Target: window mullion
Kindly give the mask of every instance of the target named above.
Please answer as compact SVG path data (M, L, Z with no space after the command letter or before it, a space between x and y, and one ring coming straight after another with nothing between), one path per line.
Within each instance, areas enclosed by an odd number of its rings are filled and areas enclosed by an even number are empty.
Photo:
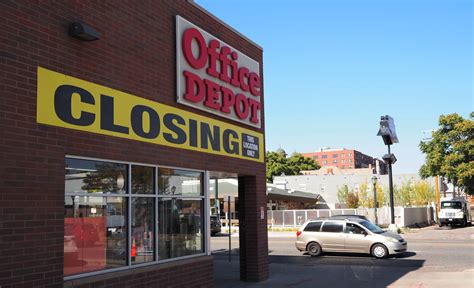
M127 192L128 198L128 219L127 240L127 262L129 267L131 267L132 266L131 259L132 235L131 236L132 224L132 211L131 207L132 203L131 182L132 184L131 173L131 164L128 164L128 194Z
M154 242L154 246L155 258L154 260L155 262L159 260L158 249L159 242L158 235L159 237L158 225L159 221L158 200L158 187L159 183L158 178L158 167L155 167L155 184L154 191L155 199L154 197L155 208L154 227L155 225Z
M204 200L203 202L204 207L203 212L204 214L201 221L201 225L205 225L202 227L202 231L204 232L201 241L203 242L205 250L204 251L207 255L211 255L210 250L210 211L209 213L210 208L209 185L210 178L209 177L209 171L206 170L204 173L204 182L202 186L203 192L203 198L201 198L201 201Z

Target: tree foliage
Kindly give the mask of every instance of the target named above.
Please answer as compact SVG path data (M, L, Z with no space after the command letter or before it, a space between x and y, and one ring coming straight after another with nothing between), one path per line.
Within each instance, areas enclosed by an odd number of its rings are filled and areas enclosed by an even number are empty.
M349 208L349 204L347 198L350 197L349 194L352 193L356 194L358 198L358 206L361 207L374 208L373 185L366 183L362 183L358 185L358 192L356 193L352 190L348 191L347 185L343 185L345 186L347 191L343 197L342 192L340 198L344 197L347 199L341 203L345 203ZM388 198L387 191L389 190L384 191L383 187L377 182L376 188L378 207L381 207L388 204ZM339 199L339 192L344 191L340 188L338 191L338 201Z
M469 119L465 119L457 114L441 115L439 119L439 128L433 132L431 141L427 142L421 142L419 145L420 149L426 156L426 160L420 169L420 175L424 178L432 176L443 176L451 183L458 187L462 188L467 193L474 195L474 112L472 112Z
M341 204L347 204L347 195L349 194L349 190L348 185L344 184L342 187L338 188L337 199L338 197L338 202Z
M352 192L349 192L347 195L347 207L350 208L358 208L359 206L359 198L357 194Z
M96 170L91 172L87 174L83 180L84 185L80 188L90 193L104 193L117 192L126 187L127 187L126 178L127 173L126 170L122 164L108 163L102 163L95 166ZM120 188L118 184L118 178L121 177L124 179L124 185Z
M368 184L366 183L361 183L360 185L359 183L358 195L359 201L359 205L363 207L369 207L370 205L370 199L371 199L369 195L371 195L370 191L368 191Z
M430 203L435 201L435 192L432 186L426 181L405 181L400 187L396 186L394 188L394 198L395 206L411 207L412 206L424 206Z
M399 186L394 186L394 201L395 206L411 207L416 206L424 206L435 201L435 195L434 188L426 181L419 181L411 180L403 183ZM344 204L349 208L357 208L355 205L359 207L374 208L373 185L366 183L362 183L358 185L358 193L349 188L347 184L342 185L338 190L337 196L339 204ZM378 207L387 206L389 205L389 189L377 183L376 188Z
M299 153L293 153L289 158L283 149L280 149L274 152L270 151L266 151L266 169L267 167L266 176L268 182L272 182L273 176L288 175L297 175L303 170L314 170L320 168L319 164L312 159L305 157Z

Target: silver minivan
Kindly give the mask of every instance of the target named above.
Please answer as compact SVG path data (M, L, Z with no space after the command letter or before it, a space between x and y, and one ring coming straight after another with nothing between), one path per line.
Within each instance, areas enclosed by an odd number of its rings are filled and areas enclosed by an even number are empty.
M355 219L337 220L328 219L326 220L312 220L308 221L301 226L297 232L297 237L295 245L299 251L305 251L312 256L317 256L324 252L337 252L366 253L370 254L377 258L384 258L392 254L404 253L407 249L407 242L399 235L395 233L385 231L367 220Z

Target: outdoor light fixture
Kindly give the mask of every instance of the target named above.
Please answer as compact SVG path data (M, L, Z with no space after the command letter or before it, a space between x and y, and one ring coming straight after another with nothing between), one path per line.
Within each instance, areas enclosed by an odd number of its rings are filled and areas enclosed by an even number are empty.
M397 160L396 156L392 153L388 154L385 154L382 158L386 164L395 164Z
M387 145L388 149L388 154L385 154L382 158L387 165L388 169L389 179L389 195L390 199L391 221L391 226L395 226L394 206L393 191L392 166L397 160L394 154L390 150L390 146L395 143L399 142L396 132L395 128L394 119L388 115L380 116L380 126L378 131L377 136L381 136L383 140L385 145Z
M69 35L78 39L82 41L92 41L99 40L100 38L100 33L90 26L87 25L79 22L74 22L70 24L69 23L68 32L69 30Z
M380 125L380 127L377 136L382 136L385 145L391 145L399 142L396 134L394 120L393 118L387 115L383 116L381 116Z

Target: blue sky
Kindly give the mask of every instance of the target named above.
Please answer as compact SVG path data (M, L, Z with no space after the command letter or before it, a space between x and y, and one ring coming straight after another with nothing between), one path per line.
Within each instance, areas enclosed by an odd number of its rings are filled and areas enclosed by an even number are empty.
M378 129L380 116L388 114L394 118L400 143L394 145L391 150L399 158L394 167L394 173L416 173L425 159L417 147L423 135L422 131L437 128L438 117L442 114L457 113L466 118L473 110L473 1L463 0L371 0L280 1L276 0L198 0L197 3L261 46L264 51L264 88L267 150L285 149L287 153L316 151L320 147L326 147L355 149L379 159L387 151L381 138L376 136Z

